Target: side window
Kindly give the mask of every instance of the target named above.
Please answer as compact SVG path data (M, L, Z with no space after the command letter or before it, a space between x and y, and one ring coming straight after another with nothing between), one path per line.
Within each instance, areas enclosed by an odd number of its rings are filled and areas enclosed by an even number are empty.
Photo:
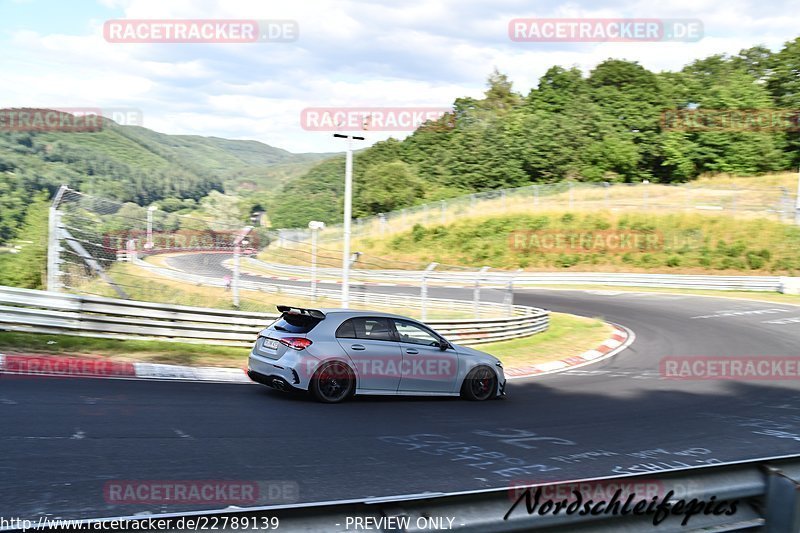
M354 324L353 325L354 319L348 319L337 328L336 335L337 338L356 338Z
M395 320L395 325L400 337L400 342L431 346L439 346L439 339L429 331L413 323L399 320Z
M395 341L390 327L389 320L385 318L352 318L340 325L336 332L336 338L354 338L366 340Z
M356 332L356 337L360 339L369 340L394 341L389 325L389 320L385 318L358 318L354 320L354 325Z

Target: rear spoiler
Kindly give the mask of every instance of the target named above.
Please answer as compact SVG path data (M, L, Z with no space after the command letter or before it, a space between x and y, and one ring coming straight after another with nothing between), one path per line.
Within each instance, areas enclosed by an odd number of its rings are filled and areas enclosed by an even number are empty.
M281 305L277 305L277 310L282 313L289 314L303 315L308 316L322 320L327 316L321 311L314 309L300 308Z

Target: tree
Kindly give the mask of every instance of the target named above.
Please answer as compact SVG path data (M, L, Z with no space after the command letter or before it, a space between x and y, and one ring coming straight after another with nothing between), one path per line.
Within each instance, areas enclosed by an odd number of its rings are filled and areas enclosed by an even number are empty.
M364 175L363 183L359 189L356 202L362 211L370 213L387 212L411 205L424 194L423 184L415 174L412 167L400 161L396 161L388 163L380 163L369 168Z

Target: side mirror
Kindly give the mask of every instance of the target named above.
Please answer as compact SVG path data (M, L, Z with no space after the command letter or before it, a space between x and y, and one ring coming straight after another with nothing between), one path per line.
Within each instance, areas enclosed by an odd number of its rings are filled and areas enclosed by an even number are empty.
M450 345L446 340L442 339L439 344L439 347L440 351L445 351L452 346L450 346Z

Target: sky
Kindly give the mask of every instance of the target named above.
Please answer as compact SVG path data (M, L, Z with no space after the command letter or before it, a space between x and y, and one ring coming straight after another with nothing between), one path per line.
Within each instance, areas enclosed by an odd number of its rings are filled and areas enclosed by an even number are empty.
M295 152L340 152L342 143L326 131L307 131L300 122L305 108L334 107L448 108L457 97L481 97L493 68L508 75L516 91L526 94L551 65L576 66L586 72L609 57L636 61L652 71L677 70L693 60L719 53L733 54L759 43L775 50L797 36L797 2L764 0L671 0L667 2L609 0L566 2L527 0L381 0L366 2L351 0L73 0L0 0L1 107L118 108L140 110L144 127L171 134L193 134L238 139L252 139ZM515 42L508 36L509 21L518 18L601 18L700 19L704 36L695 42ZM243 19L295 21L300 33L292 42L217 43L114 43L103 37L104 22L123 19ZM367 131L362 146L406 133Z

